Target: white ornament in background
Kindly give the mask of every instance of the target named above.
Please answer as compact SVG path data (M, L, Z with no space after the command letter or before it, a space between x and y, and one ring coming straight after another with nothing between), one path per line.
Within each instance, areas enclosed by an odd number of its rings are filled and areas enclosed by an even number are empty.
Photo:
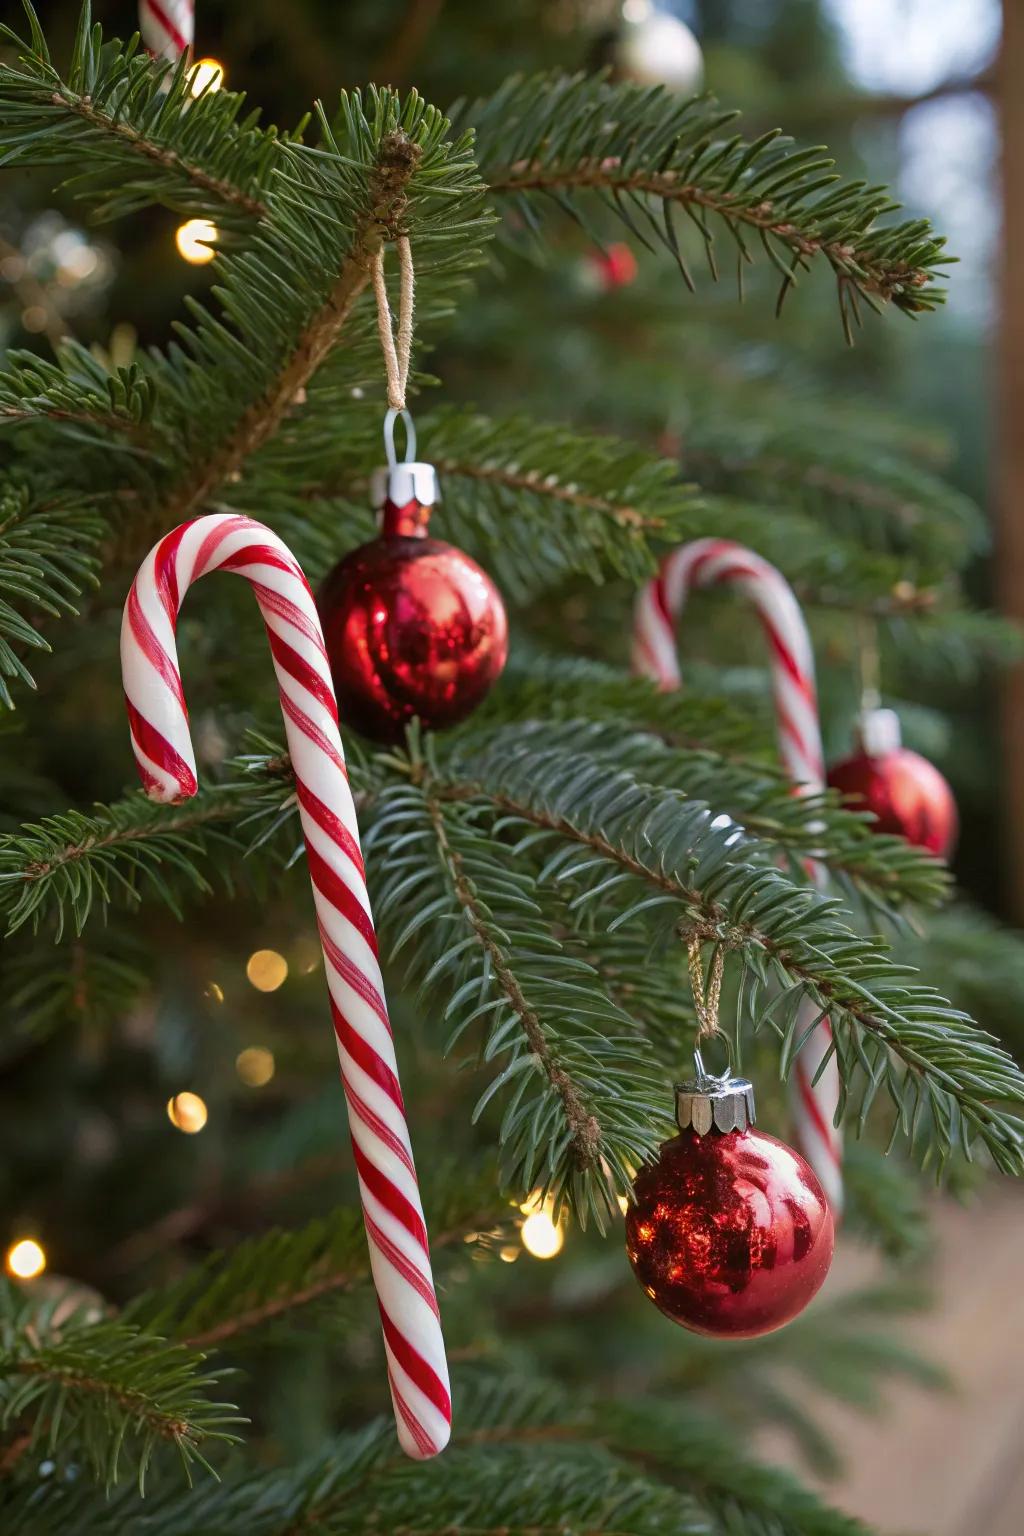
M615 44L615 62L620 71L633 81L646 85L661 84L680 93L693 94L700 89L703 78L703 56L698 41L688 26L676 16L655 6L650 0L624 0L621 30Z

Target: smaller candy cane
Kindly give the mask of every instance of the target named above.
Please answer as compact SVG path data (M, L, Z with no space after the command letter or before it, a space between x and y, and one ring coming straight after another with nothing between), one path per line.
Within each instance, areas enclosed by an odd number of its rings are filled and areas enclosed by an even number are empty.
M761 620L771 653L771 673L780 757L799 792L816 792L824 788L825 774L810 637L799 605L788 583L772 565L750 550L729 541L707 538L683 545L666 555L658 575L645 586L637 600L634 619L633 670L656 681L666 692L680 688L681 680L674 630L691 590L720 585L736 586L751 601ZM794 1064L791 1099L799 1147L814 1169L835 1212L842 1206L842 1141L833 1122L839 1100L840 1079L834 1053L821 1069L833 1039L827 1018L807 1039ZM809 998L801 1007L798 1031L811 1025L818 1012ZM810 865L812 876L820 888L826 879L820 866Z
M173 63L192 46L194 39L194 0L139 0L139 29L144 46L156 57Z
M278 684L316 908L370 1256L384 1336L388 1372L400 1443L417 1460L438 1454L449 1440L451 1417L448 1376L425 1227L379 967L354 808L339 734L337 707L314 597L294 556L272 531L246 516L225 513L205 516L177 527L153 548L138 571L126 604L121 633L121 658L133 749L147 795L158 802L175 803L197 793L196 769L175 643L176 616L190 584L214 570L234 572L249 581L265 622Z

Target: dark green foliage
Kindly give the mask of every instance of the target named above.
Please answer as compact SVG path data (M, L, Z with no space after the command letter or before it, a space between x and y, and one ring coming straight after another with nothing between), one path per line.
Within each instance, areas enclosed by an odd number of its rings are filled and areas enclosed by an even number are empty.
M708 646L687 659L685 693L666 695L625 671L630 602L666 547L708 533L743 541L777 563L809 608L820 655L844 667L867 620L908 677L960 674L1020 649L1017 633L964 605L958 574L985 544L981 514L942 478L932 440L872 411L729 368L715 339L650 420L680 426L682 463L610 434L567 400L554 421L520 408L514 384L495 409L477 409L453 315L474 304L469 282L501 299L509 249L485 266L481 253L500 216L510 239L562 257L570 219L601 240L616 223L688 272L692 252L778 269L781 299L809 267L833 272L848 331L864 303L920 314L940 302L941 243L921 220L897 224L884 191L835 178L829 158L770 133L744 143L715 102L561 73L518 79L447 118L415 92L350 88L291 135L262 124L231 91L192 98L185 75L102 36L84 7L68 71L55 68L32 10L27 43L4 29L0 114L4 163L65 176L65 194L110 221L160 205L218 224L213 283L167 344L110 369L86 346L8 355L0 381L0 679L40 686L3 730L5 806L0 842L5 1062L25 1071L27 1117L41 1083L66 1085L6 1192L19 1217L82 1207L78 1270L99 1293L5 1287L1 1369L0 1526L26 1536L267 1536L581 1530L629 1536L860 1536L857 1523L735 1448L761 1422L783 1425L821 1465L833 1454L815 1419L814 1391L872 1408L887 1375L937 1379L889 1330L919 1298L906 1282L819 1304L791 1330L728 1355L690 1335L640 1344L656 1328L615 1245L572 1231L564 1277L548 1286L517 1259L516 1205L541 1190L575 1223L613 1232L634 1171L670 1129L671 1081L689 1070L695 1022L684 966L691 936L727 954L723 1018L779 1116L809 997L833 1027L848 1131L849 1225L904 1266L928 1248L917 1185L886 1141L962 1179L964 1161L1024 1172L1024 1076L987 1029L1007 1024L1021 964L1018 941L948 900L946 868L821 795L795 796L777 767L758 627L718 594L702 598ZM389 1424L366 1422L386 1401L360 1215L338 1192L341 1097L317 965L295 959L312 929L290 770L276 739L266 643L245 594L189 600L181 642L204 785L194 802L164 809L123 790L131 759L115 674L117 608L149 543L184 518L227 508L263 518L292 545L313 580L374 526L367 504L385 397L369 271L378 252L408 233L417 275L415 393L435 389L423 348L443 341L452 395L418 419L421 455L439 465L443 491L431 530L474 553L506 592L515 636L510 668L481 711L451 735L384 751L345 741L429 1219L444 1322L459 1361L454 1448L434 1466L400 1461ZM285 1002L243 990L245 954L278 943L293 966ZM181 1139L162 1113L168 1096L193 1081L211 1096L205 1136ZM246 1099L233 1074L239 1048L266 1038L278 1056L274 1083ZM230 1355L254 1444L232 1450L236 1416L204 1354ZM175 1460L216 1467L190 1494ZM26 664L65 644L69 668ZM97 1489L131 1472L149 1491ZM77 1111L100 1082L103 1114ZM171 915L196 925L168 942ZM125 1229L103 1241L109 1206Z

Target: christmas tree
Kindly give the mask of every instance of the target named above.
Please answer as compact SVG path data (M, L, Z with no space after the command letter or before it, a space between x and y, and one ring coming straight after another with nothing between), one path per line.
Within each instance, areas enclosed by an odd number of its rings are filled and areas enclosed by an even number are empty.
M683 688L660 688L648 630L629 666L637 592L654 593L674 650L665 555L707 537L771 561L808 610L829 736L847 739L858 690L930 706L1020 647L1014 631L966 602L959 577L985 541L979 511L944 478L934 433L905 428L855 394L813 390L783 332L801 303L813 361L942 303L943 241L874 186L709 98L625 78L630 49L617 37L609 69L562 70L576 7L453 9L428 76L439 106L412 88L346 82L408 79L433 21L416 7L383 37L375 6L321 18L325 39L281 23L324 96L294 129L272 128L212 72L105 37L85 7L67 52L52 51L38 16L2 33L0 148L22 195L106 227L103 259L135 273L120 309L153 345L132 346L122 327L80 342L10 240L5 273L39 346L9 350L0 380L4 516L0 529L4 1127L8 1260L0 1364L2 1529L45 1536L79 1533L672 1532L841 1536L864 1528L744 1447L762 1423L784 1424L811 1455L828 1460L807 1398L812 1387L868 1398L889 1371L927 1372L884 1326L913 1301L925 1182L1021 1173L1023 1075L995 1036L1021 965L1019 943L961 896L912 817L895 833L791 765L784 742L801 720L773 716L770 671L795 673L804 706L814 689L769 616L768 643L733 580L692 579L680 632ZM348 1147L324 973L381 1015L363 909L316 868L320 834L359 857L283 734L269 651L245 584L219 576L186 595L185 542L166 544L125 632L176 698L159 604L174 608L200 788L185 798L179 719L125 663L132 738L153 800L135 788L117 642L123 604L147 550L192 518L212 537L266 524L317 587L345 553L372 540L384 413L407 404L441 490L394 471L436 537L480 565L508 610L509 659L494 628L482 701L442 669L425 619L416 709L389 714L383 742L356 734L336 660L344 746L451 1370L452 1445L396 1441L377 1306L388 1262L424 1300L427 1282L377 1208L418 1233L414 1183L398 1206L367 1150L383 1142L403 1161L387 1042L335 1015L356 1148ZM674 1328L639 1290L622 1247L638 1242L634 1181L675 1130L673 1089L717 1032L758 1090L758 1126L807 1151L847 1231L873 1243L892 1272L868 1292L821 1295L786 1329L743 1344ZM257 581L286 702L317 693L294 645L296 582L284 552L281 589ZM149 236L174 228L197 273L172 327L143 287ZM403 1381L442 1403L401 1337L415 1308L384 1324L400 1426ZM792 1128L786 1079L801 1083L818 1135ZM715 277L749 284L742 324ZM327 67L345 52L344 91Z

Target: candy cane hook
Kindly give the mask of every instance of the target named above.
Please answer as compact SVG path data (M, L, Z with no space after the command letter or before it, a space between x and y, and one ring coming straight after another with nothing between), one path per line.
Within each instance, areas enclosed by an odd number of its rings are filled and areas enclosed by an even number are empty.
M801 793L814 793L824 788L825 774L810 636L799 605L788 583L770 563L741 545L711 537L680 546L665 557L659 572L638 595L634 619L633 668L670 691L682 686L674 630L691 590L722 585L736 586L751 601L761 620L770 650L772 687L780 755L787 771ZM795 1061L791 1088L792 1108L800 1148L815 1171L835 1212L842 1205L842 1140L833 1122L839 1100L840 1082L834 1052L822 1068L833 1039L827 1018L808 1038ZM798 1030L811 1024L818 1012L809 998L802 1004ZM821 866L811 865L811 875L820 888L826 879Z
M175 640L177 614L190 584L214 570L235 572L251 584L265 623L277 677L317 913L373 1275L383 1328L388 1372L400 1443L417 1460L438 1454L449 1440L451 1417L448 1374L423 1217L378 960L353 803L339 735L337 708L315 601L301 569L286 545L265 526L247 517L225 513L205 516L177 527L153 548L138 571L126 604L121 633L121 657L133 749L146 793L154 800L172 804L195 794L198 786Z

